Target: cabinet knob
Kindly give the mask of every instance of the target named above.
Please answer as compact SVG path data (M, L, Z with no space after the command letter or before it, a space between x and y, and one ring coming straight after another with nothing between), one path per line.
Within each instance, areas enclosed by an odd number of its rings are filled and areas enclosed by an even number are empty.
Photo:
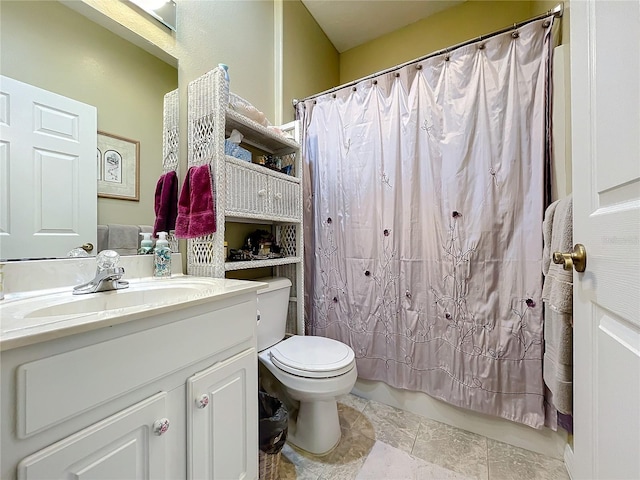
M274 194L274 197L277 199L282 199L282 195L283 196L281 192L278 192Z
M261 196L265 196L267 192L266 193L266 189L261 189L258 191L258 195Z
M161 418L163 419L156 420L153 425L153 430L154 434L158 436L162 435L168 431L170 424L168 419L166 418Z
M196 399L196 402L197 408L202 409L208 406L209 402L209 398L207 394L202 394L201 396Z

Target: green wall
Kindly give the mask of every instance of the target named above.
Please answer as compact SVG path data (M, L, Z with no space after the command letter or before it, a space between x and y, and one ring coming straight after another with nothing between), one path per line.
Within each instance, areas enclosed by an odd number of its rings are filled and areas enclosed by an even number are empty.
M340 83L345 83L417 58L427 54L494 31L531 17L531 4L527 1L475 1L471 0L421 20L362 45L343 52L340 56Z
M283 23L284 27L283 42L283 124L294 119L294 111L291 101L295 98L299 99L332 88L340 83L340 65L339 54L300 0L286 0L283 6Z

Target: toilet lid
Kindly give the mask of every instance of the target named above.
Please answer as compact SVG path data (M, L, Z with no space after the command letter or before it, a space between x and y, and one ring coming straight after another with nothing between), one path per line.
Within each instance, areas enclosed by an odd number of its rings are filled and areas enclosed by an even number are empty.
M351 370L355 362L355 356L353 350L345 344L329 338L314 336L293 336L271 347L271 361L282 370L295 375L311 378L323 378L339 376Z

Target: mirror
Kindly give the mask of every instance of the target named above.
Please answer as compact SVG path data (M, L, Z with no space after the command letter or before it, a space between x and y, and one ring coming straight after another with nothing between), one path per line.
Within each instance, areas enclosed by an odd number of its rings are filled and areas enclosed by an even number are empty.
M97 198L98 224L154 225L154 186L162 172L162 128L164 95L178 87L177 69L58 2L42 1L24 2L3 2L0 20L1 74L96 107L99 131L140 142L140 201L105 198Z
M176 5L174 1L170 0L129 0L135 4L157 20L172 30L176 32Z

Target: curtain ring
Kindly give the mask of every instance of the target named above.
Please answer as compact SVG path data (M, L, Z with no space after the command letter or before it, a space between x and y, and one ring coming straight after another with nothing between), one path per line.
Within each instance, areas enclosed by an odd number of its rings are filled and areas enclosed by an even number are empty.
M450 61L450 57L447 53L447 56L446 54L444 58L445 62L446 62Z
M511 36L514 40L515 39L519 38L519 32L515 31L513 32L512 32Z
M334 98L336 98L336 94L334 94L336 93L332 94L332 98L336 99Z
M478 45L478 49L481 50L485 49L485 44L482 43Z
M357 91L357 87L353 86L352 89L352 91L355 91L353 92Z
M372 84L375 85L377 85L378 81L377 80L373 80Z
M317 104L317 100L314 100L313 103L315 106Z
M416 68L417 70L421 70L422 69L422 65L420 64L416 64Z
M401 76L400 75L400 73L399 72L395 72L394 76L397 77Z
M548 28L550 26L551 22L549 20L545 20L542 25L544 29L545 28Z

